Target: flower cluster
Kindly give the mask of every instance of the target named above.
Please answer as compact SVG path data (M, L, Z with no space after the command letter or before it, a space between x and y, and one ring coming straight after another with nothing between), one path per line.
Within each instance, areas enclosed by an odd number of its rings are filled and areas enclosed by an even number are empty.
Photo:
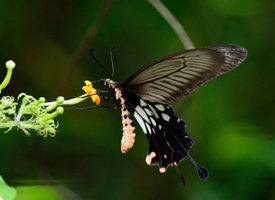
M62 97L58 97L56 101L50 102L46 102L46 100L43 96L36 100L33 96L23 93L19 94L16 102L15 98L10 96L5 96L1 97L0 102L0 129L8 129L4 132L10 131L13 127L23 130L26 135L30 135L30 131L33 130L37 132L40 136L47 137L48 135L54 137L58 130L58 123L54 121L54 118L61 114L63 114L64 110L63 106L68 105L74 105L79 103L87 99L91 96L92 99L98 106L100 102L100 98L97 94L97 91L93 87L91 81L85 81L86 85L82 89L87 93L80 96L72 99L66 100ZM6 76L4 80L0 86L0 93L1 95L1 90L5 88L8 84L11 78L13 68L15 67L15 63L12 61L7 61L6 66L8 71Z
M13 97L7 96L2 97L0 101L0 128L4 128L8 130L4 131L6 132L10 131L13 127L17 127L17 128L22 130L26 135L30 135L30 130L34 130L40 135L44 137L51 136L55 136L57 130L58 124L55 123L54 119L57 115L61 114L65 111L62 107L58 107L52 112L48 112L46 108L43 105L46 99L42 97L37 100L32 96L21 93L17 99L21 103L17 103ZM20 106L17 112L17 105L21 105Z

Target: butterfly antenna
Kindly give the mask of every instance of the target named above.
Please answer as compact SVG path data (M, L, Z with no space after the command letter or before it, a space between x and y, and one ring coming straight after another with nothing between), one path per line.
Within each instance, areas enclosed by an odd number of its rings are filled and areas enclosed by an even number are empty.
M93 54L93 52L94 48L93 47L90 51L90 54L93 58L105 71L109 76L110 77L111 77L110 74L104 66L97 60Z
M114 68L113 55L113 49L116 47L114 46L113 46L110 51L110 55L112 68L112 73L111 80L113 78L114 74Z

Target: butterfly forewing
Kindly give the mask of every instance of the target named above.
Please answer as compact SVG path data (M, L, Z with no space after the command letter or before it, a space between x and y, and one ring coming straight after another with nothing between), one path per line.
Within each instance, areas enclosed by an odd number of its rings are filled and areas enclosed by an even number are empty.
M128 91L137 95L143 99L152 102L156 102L166 104L168 104L180 98L185 96L206 82L238 66L245 59L247 54L244 48L234 45L222 45L218 46L214 46L201 49L188 50L170 55L152 63L138 71L123 83L121 87Z

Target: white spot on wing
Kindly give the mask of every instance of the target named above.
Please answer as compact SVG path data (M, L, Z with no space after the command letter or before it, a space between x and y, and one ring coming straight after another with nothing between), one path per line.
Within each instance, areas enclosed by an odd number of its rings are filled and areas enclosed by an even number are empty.
M152 121L153 126L156 126L156 122L151 116L150 119L151 123Z
M147 105L141 98L140 100L140 105L143 106L147 106Z
M147 131L143 120L137 112L134 112L134 116L138 122L144 133L145 134L147 134Z
M151 134L152 133L151 128L149 125L150 124L145 123L147 128L148 131L149 129L149 134Z
M147 115L144 111L140 106L136 106L135 111L136 109L136 113L137 111L141 117L146 121L149 123L150 123L149 119Z
M154 114L155 117L158 118L159 118L159 117L155 109L149 104L148 105L150 109Z
M165 109L165 107L163 105L159 104L155 105L155 107L160 111L164 111Z
M166 142L168 147L170 147L170 145L168 141Z
M162 113L162 117L163 117L165 121L169 122L170 118L170 116L164 113Z
M145 112L150 116L152 116L152 112L147 108L144 108Z

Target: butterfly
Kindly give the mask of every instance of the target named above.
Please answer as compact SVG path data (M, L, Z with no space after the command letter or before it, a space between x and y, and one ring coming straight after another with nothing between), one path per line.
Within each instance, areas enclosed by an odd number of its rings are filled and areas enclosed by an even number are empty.
M202 167L190 156L189 151L195 142L185 130L186 124L181 118L177 116L174 110L169 104L180 98L184 97L210 80L235 68L243 62L247 55L246 49L240 46L234 45L218 45L203 48L187 50L172 54L162 58L142 68L128 78L125 82L121 83L116 82L110 79L104 79L104 84L109 91L105 101L109 102L111 107L116 108L121 107L121 113L123 129L123 134L121 142L121 149L122 153L126 153L133 147L135 140L135 127L133 121L133 117L136 119L147 139L149 145L145 162L149 165L158 165L160 173L164 173L169 166L178 166L181 161L188 158L194 165L201 180L206 180L209 174L206 168ZM182 181L185 185L185 178L181 176Z

